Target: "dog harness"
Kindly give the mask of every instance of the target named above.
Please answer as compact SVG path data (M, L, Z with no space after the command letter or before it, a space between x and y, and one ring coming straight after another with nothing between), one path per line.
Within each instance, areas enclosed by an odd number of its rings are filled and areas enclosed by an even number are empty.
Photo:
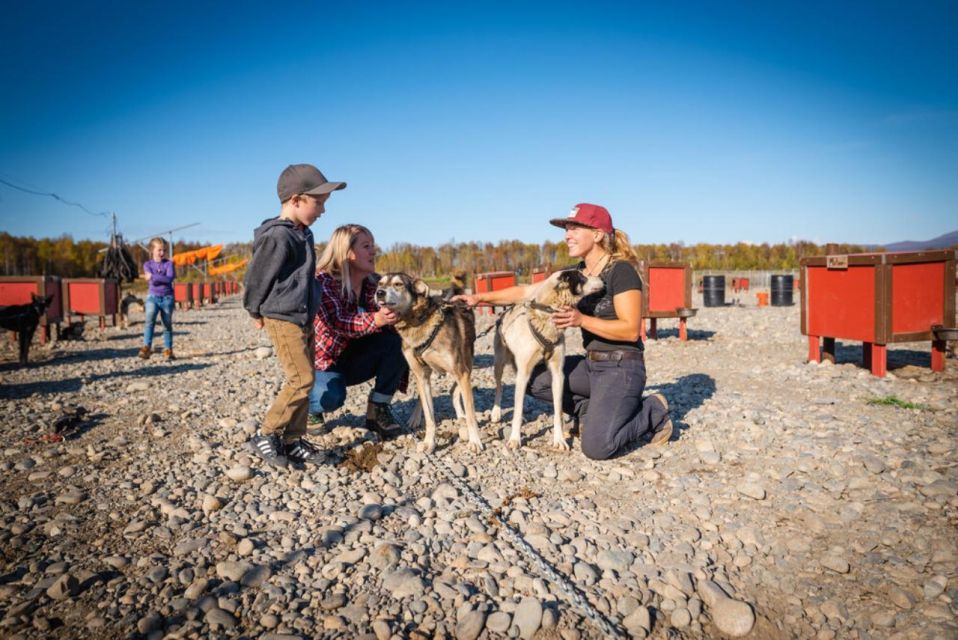
M564 333L560 331L556 340L552 341L547 338L538 331L531 321L531 318L527 312L527 320L528 326L532 334L543 350L543 360L548 360L551 356L556 347L562 343L564 339ZM550 306L533 301L521 304L521 306L550 314L555 313L556 309ZM504 313L497 318L496 325L496 330L501 336L501 325Z
M441 305L440 308L441 317L427 338L421 343L413 348L413 351L417 358L421 358L422 354L429 348L443 326L446 318L446 306Z

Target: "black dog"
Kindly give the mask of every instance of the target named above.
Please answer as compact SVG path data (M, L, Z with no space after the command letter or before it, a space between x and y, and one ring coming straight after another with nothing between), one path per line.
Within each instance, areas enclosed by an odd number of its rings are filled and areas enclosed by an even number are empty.
M22 366L27 364L29 347L40 320L52 300L53 296L41 297L31 293L32 303L0 307L0 327L7 330L17 332L19 344L19 362Z

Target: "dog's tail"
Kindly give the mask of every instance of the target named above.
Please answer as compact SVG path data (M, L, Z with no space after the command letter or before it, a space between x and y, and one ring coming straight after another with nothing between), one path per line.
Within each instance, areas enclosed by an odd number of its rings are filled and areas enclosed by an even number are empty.
M451 275L449 286L443 290L443 298L447 300L453 296L457 295L461 295L465 293L466 274L463 272L458 272Z

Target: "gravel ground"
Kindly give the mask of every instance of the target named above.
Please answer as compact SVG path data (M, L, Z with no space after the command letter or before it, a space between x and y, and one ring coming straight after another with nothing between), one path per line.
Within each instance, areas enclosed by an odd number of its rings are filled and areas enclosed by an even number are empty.
M798 308L704 307L689 323L690 341L679 342L675 321L660 321L659 339L648 343L649 388L667 395L677 430L664 448L641 447L615 460L594 463L582 455L575 440L569 454L552 451L548 405L527 400L524 447L516 453L501 445L511 414L511 377L502 425L488 423L493 399L491 333L478 340L474 383L485 450L475 455L460 441L444 378L438 386L439 446L434 460L415 451L421 432L384 443L362 428L367 385L350 390L348 403L314 439L329 451L328 464L281 471L263 466L244 446L280 386L281 372L264 333L254 331L235 297L199 310L175 313L177 361L137 360L142 313L129 330L98 330L88 321L85 339L33 347L31 367L16 368L13 347L5 340L0 355L0 635L5 638L261 637L266 638L608 638L607 620L625 638L958 638L958 397L958 362L949 355L945 374L931 373L928 343L896 345L889 350L890 375L878 380L858 366L859 345L839 344L837 364L807 364ZM398 414L409 415L413 395L397 397ZM58 422L67 434L62 442L48 441ZM492 322L481 315L480 331Z

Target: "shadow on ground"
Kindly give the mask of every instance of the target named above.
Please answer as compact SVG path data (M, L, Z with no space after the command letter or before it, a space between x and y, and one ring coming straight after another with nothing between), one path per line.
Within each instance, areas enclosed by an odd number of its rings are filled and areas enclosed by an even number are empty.
M96 374L83 378L77 377L60 380L0 385L0 399L8 399L19 400L35 394L43 395L48 394L75 392L80 390L84 385L107 379L122 378L148 378L168 375L207 368L209 364L170 364L151 366L125 371L112 372L105 374Z

